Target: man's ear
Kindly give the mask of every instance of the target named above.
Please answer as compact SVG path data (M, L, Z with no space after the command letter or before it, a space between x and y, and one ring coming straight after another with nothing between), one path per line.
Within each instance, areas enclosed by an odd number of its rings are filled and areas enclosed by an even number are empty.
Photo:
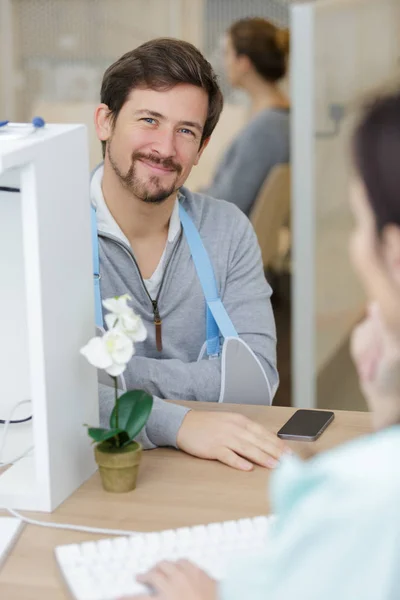
M390 224L385 226L382 233L382 250L385 263L390 273L395 280L400 284L400 227L394 224Z
M95 109L94 118L94 122L97 135L100 141L106 141L110 138L112 131L111 114L109 109L106 104L102 103Z
M198 152L196 159L194 163L194 167L195 165L196 167L199 162L201 157L211 138L212 137L207 137L203 142Z

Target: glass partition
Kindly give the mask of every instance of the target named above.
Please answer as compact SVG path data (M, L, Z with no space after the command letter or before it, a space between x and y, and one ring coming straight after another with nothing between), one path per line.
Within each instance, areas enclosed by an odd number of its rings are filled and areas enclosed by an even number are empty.
M355 409L363 409L365 405L358 388L357 378L349 356L349 336L354 325L363 315L365 299L348 260L348 238L352 225L347 192L351 163L349 139L362 102L381 88L400 81L400 3L396 0L323 0L294 5L292 9L292 53L293 157L293 268L294 274L293 297L293 400L295 405Z

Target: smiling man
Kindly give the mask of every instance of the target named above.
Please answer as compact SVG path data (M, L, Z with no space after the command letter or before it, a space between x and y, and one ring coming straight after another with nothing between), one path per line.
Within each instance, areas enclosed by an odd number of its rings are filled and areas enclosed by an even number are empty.
M246 471L255 463L273 468L284 449L282 442L262 427L237 414L191 411L162 399L180 399L216 402L221 398L221 357L217 350L214 356L205 358L207 323L207 304L181 219L182 209L195 226L213 267L218 293L241 340L247 345L261 369L267 383L266 404L271 403L277 386L275 326L270 301L271 290L265 279L257 240L248 219L232 204L191 192L182 186L203 152L218 121L223 105L222 95L211 66L197 49L189 43L172 39L156 39L144 44L120 58L105 71L101 91L101 103L95 111L96 130L103 147L104 164L95 171L91 184L91 200L96 209L98 231L102 298L129 293L134 310L142 317L148 333L146 341L136 346L136 353L124 374L128 389L142 388L155 396L153 412L140 440L146 448L164 445L174 446L198 457L217 460ZM101 421L106 421L111 410L112 394L101 388ZM251 392L242 402L252 402Z

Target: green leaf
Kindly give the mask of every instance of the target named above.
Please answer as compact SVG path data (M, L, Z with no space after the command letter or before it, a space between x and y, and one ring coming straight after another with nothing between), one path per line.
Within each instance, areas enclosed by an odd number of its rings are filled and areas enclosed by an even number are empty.
M102 442L118 435L119 434L124 433L124 430L119 428L119 429L115 428L111 429L100 428L94 427L89 427L88 432L89 436L96 442Z
M129 434L127 431L122 431L118 436L119 442L119 446L122 447L129 444L131 441Z
M140 432L145 425L151 413L153 402L153 397L142 390L134 390L125 393L118 399L118 420L119 427L128 433L130 440L133 440ZM116 407L114 407L110 417L110 427L115 429L116 419Z

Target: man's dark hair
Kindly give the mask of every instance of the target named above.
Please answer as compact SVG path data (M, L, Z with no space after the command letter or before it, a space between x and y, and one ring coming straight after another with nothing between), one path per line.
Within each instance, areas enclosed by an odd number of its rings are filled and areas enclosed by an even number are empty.
M191 84L205 90L209 96L208 113L201 140L200 147L211 134L218 121L223 105L223 97L217 82L217 78L210 64L195 46L185 41L171 38L159 38L147 42L128 52L110 66L104 74L101 89L101 102L109 107L112 124L115 122L122 107L133 89L140 87L145 87L155 90L167 90L178 84ZM106 142L102 142L104 158Z
M386 225L393 224L400 226L400 91L381 97L369 104L354 134L353 147L356 165L367 192L368 200L373 210L376 220L378 232L382 232Z

